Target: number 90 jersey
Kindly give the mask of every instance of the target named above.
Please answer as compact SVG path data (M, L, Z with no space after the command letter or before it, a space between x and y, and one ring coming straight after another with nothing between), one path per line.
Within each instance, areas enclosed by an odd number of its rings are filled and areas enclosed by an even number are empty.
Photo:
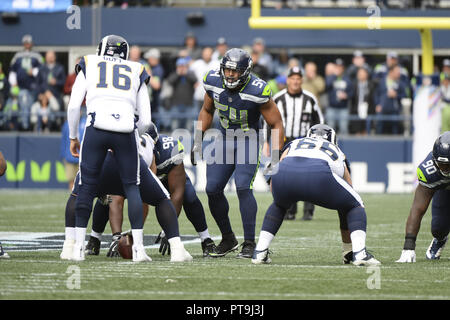
M285 157L299 157L316 159L323 160L327 162L329 166L331 171L337 175L342 178L344 176L345 166L345 155L338 147L326 140L322 139L312 138L308 137L294 140L285 147L290 149Z
M204 76L203 83L205 91L214 102L215 108L217 109L220 120L222 133L227 129L241 129L245 131L252 129L258 130L260 125L259 120L261 115L259 108L262 104L268 102L271 96L271 91L266 82L251 74L242 88L234 90L229 90L223 85L219 70L211 70Z
M432 159L432 152L430 152L423 162L419 165L417 169L417 173L418 179L420 184L430 189L438 190L439 189L445 189L450 190L450 179L442 175L434 163Z
M105 130L120 132L130 132L134 130L135 120L135 113L137 98L137 94L141 86L144 82L148 82L149 77L143 65L137 62L129 61L114 57L107 56L87 55L82 58L76 68L78 73L82 71L86 80L86 98L87 114L95 113L94 127Z

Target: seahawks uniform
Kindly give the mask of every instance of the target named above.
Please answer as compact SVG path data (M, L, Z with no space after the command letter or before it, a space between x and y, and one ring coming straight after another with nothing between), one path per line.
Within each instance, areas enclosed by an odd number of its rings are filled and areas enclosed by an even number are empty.
M261 114L259 108L271 99L271 91L266 82L251 74L250 74L241 88L232 91L225 86L219 70L211 70L204 76L203 83L206 92L213 101L220 120L220 134L214 139L214 148L210 149L211 145L205 148L204 157L207 163L207 181L206 190L212 214L218 224L222 234L228 234L232 232L228 217L228 204L223 193L225 187L233 173L239 200L244 229L244 240L254 241L254 233L257 205L252 192L252 185L259 166L262 137L259 136ZM213 150L208 155L206 150Z
M431 230L440 234L448 234L450 230L450 178L442 175L434 163L432 152L430 152L422 163L417 167L417 174L419 183L423 186L430 189L435 190L432 201L432 213Z
M156 174L167 190L169 190L168 177L169 172L175 167L183 162L184 152L184 147L179 140L174 141L174 138L166 135L159 135L159 138L155 145L154 153L157 170ZM186 173L186 180L183 201L183 207L187 217L193 225L197 232L201 232L207 229L207 225L203 206L198 198L194 186Z

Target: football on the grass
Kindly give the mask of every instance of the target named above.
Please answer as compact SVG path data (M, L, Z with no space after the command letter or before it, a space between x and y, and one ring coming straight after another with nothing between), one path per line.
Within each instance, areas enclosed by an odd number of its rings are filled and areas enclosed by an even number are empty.
M120 239L118 245L118 251L121 257L125 259L132 259L132 252L133 238L131 234L124 234Z

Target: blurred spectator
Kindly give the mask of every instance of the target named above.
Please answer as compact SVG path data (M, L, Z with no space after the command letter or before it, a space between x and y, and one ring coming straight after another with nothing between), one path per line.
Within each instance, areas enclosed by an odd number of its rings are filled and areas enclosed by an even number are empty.
M399 116L402 109L401 99L406 97L406 85L401 79L401 67L398 65L394 65L389 68L388 74L378 84L375 96L376 114L384 116ZM400 134L400 122L397 120L377 120L376 129L376 134Z
M398 65L400 67L401 81L403 81L406 87L408 87L410 82L408 70L399 63L399 58L397 52L393 51L391 51L387 53L386 57L386 61L385 63L376 65L374 69L374 79L377 83L381 81L387 74L389 70L392 66L396 66Z
M192 123L189 120L189 127L186 119L195 119L198 115L197 109L194 108L193 97L195 89L198 84L195 74L191 71L189 71L188 60L184 58L179 58L176 62L176 71L169 75L166 82L173 88L173 93L170 102L169 111L170 109L169 116L176 120L171 129L180 128L186 128L190 129Z
M329 64L328 67L330 73L326 78L326 89L328 96L328 102L329 104L326 111L327 124L329 125L341 134L348 134L349 101L352 99L353 90L351 82L344 74L345 69L343 60L339 58L335 60L335 64Z
M272 92L272 96L273 96L277 93L285 88L286 88L287 82L286 84L287 78L285 75L280 75L275 78L268 81L267 83L270 87Z
M360 67L361 68L365 68L365 70L369 72L369 76L370 76L372 72L372 68L366 63L365 58L361 50L357 50L353 53L352 64L347 68L346 72L346 76L350 79L351 82L355 82L357 79L357 73Z
M9 85L7 78L3 71L2 64L0 61L0 130L2 129L5 122L4 116L3 113L7 99L8 99Z
M254 74L261 79L266 81L268 80L270 75L268 70L266 66L262 65L260 62L261 55L259 52L252 50L251 54L251 58L253 63L252 72Z
M19 88L16 86L10 88L10 93L3 110L3 129L13 131L20 129L19 120Z
M59 110L59 106L57 101L55 97L48 91L44 93L40 93L38 96L38 100L32 105L31 110L30 121L35 131L40 132L48 132L55 129L56 125L56 114Z
M220 63L222 59L222 58L227 51L228 49L227 40L223 37L221 37L217 39L216 48L212 55L212 67L213 69L217 69L220 67Z
M349 131L352 134L367 134L370 129L367 122L367 116L375 113L375 107L373 101L374 85L370 78L370 74L368 70L361 66L356 73L356 81L353 83L354 87L354 94L351 101L350 110L350 115L358 116L359 120L350 120Z
M259 64L263 66L267 69L268 75L270 78L272 75L274 70L274 66L272 57L266 50L265 42L263 38L258 37L253 40L252 51L259 55Z
M149 84L149 89L151 92L151 110L153 122L158 126L159 126L157 115L159 114L160 106L161 104L160 97L164 75L164 69L160 62L161 54L159 50L155 48L152 48L145 53L144 58L147 60L148 72L151 76Z
M9 76L9 82L12 87L18 87L19 89L18 97L21 127L22 130L28 130L30 125L30 114L31 106L36 99L38 92L38 80L39 68L43 62L43 58L39 53L32 51L33 43L31 35L24 35L22 39L24 50L16 53L11 61Z
M450 131L450 73L445 73L442 81L441 88L441 94L443 106L442 109L442 122L441 131L443 132Z
M302 67L301 66L299 59L298 59L294 57L293 57L289 59L288 64L288 69L290 69L296 66Z
M446 74L450 74L450 59L444 59L443 62L442 73L441 71L440 78L441 82L443 82Z
M274 75L275 77L281 75L287 76L289 69L288 63L289 61L289 55L287 50L283 48L282 48L277 58L273 60L274 71Z
M192 32L188 32L185 37L184 42L184 47L187 51L188 55L193 61L201 58L201 49L198 45L197 39L194 33Z
M317 74L317 65L313 62L306 62L304 69L304 74L302 88L310 92L317 98L319 105L323 112L323 106L321 103L320 99L325 90L325 81L323 77Z
M73 70L66 78L66 80L63 88L63 92L64 110L68 109L67 108L67 107L70 97L72 91L72 87L75 81L77 75ZM76 57L75 65L77 65L80 61L82 57L78 57L77 59Z
M39 93L45 93L50 94L54 96L58 104L58 111L62 112L65 111L63 99L63 91L66 79L66 74L63 66L56 61L56 56L54 51L51 50L46 53L45 58L45 64L41 66L38 77L39 81ZM64 115L57 118L58 127L62 126L64 119Z
M140 56L142 56L142 52L139 46L135 45L134 45L130 47L129 56L129 60L143 64L144 66L148 63Z
M202 83L204 77L207 72L212 69L212 64L211 62L213 51L212 47L205 47L202 51L202 58L195 61L191 64L190 69L196 76L198 84ZM203 85L197 85L194 95L194 104L198 111L200 111L202 104L203 106L203 102L205 91Z
M73 190L73 183L79 168L79 158L73 157L70 151L70 147L69 130L68 121L66 120L62 127L61 139L60 148L60 156L63 161L65 169L66 177L68 181L68 186L69 190ZM86 122L86 108L84 104L81 108L81 113L79 125L79 137L82 139L84 135L84 133ZM81 140L80 143L83 141Z

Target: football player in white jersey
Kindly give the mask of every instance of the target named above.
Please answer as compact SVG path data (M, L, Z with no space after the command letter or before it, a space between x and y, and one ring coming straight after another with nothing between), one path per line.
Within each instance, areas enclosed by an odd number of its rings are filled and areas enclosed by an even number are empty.
M270 263L268 247L281 226L286 210L294 203L298 201L307 201L326 208L337 210L339 215L341 234L343 242L343 263L352 263L356 265L374 265L381 264L366 249L365 243L366 237L366 214L362 199L351 186L350 174L345 163L345 154L338 148L335 131L329 126L322 124L313 125L308 131L307 137L294 140L286 146L281 158L277 172L271 177L271 185L274 202L266 212L258 242L253 255L252 262L256 264L265 263Z
M96 193L100 171L108 150L111 149L117 162L124 190L128 200L128 214L132 230L134 242L133 247L133 262L152 261L146 254L143 244L143 215L142 202L138 186L140 182L140 164L138 151L139 133L145 132L150 125L151 119L150 102L146 85L150 77L141 63L128 61L129 45L124 38L114 35L110 35L103 38L97 49L97 55L85 55L76 66L77 77L73 86L68 109L69 132L71 141L70 148L72 155L80 158L80 186L76 204L76 216L75 241L72 260L79 261L84 261L86 229L92 208L92 203ZM88 117L83 142L80 147L78 133L78 124L80 116L80 107L85 96Z

